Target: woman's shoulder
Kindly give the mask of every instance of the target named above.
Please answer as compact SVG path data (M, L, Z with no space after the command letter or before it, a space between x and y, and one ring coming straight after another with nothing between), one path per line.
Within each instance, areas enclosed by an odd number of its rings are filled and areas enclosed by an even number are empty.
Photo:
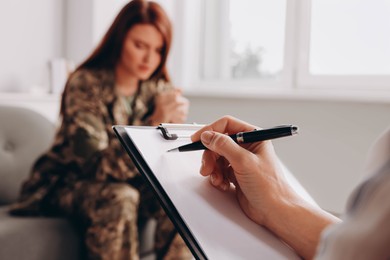
M72 72L69 76L68 84L73 85L99 85L108 80L111 81L115 80L114 79L113 72L109 70L101 69L88 69L83 68L75 70L73 73Z
M93 114L97 115L104 105L111 102L113 94L112 88L108 89L103 81L105 77L100 71L81 69L77 69L69 78L62 97L62 113L64 121L74 117L75 114L79 114L79 118L86 117L80 120L86 120L85 118Z
M93 83L99 83L108 79L108 78L113 79L113 71L106 69L98 69L80 68L75 71L70 75L69 80L70 82L74 82L74 83L78 82L82 82L84 83L88 82Z
M91 69L87 69L81 68L83 69L78 69L72 73L70 75L68 79L66 90L68 92L92 92L96 91L98 92L103 89L103 86L108 85L112 85L114 81L114 74L112 71L106 70Z

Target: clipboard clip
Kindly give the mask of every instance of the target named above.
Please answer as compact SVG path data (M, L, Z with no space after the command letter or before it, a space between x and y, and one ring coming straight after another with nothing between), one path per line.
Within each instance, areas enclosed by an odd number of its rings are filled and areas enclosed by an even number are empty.
M180 138L190 138L191 134L196 131L202 128L205 125L193 124L178 124L162 123L157 127L161 132L162 136L167 140L176 140ZM175 133L172 132L175 131Z

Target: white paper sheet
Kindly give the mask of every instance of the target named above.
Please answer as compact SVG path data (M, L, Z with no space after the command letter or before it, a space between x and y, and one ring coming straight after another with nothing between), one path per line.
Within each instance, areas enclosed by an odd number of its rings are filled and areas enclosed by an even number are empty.
M178 153L167 153L168 150L190 142L189 139L171 141L163 139L159 131L153 128L145 129L126 127L126 131L138 148L147 163L168 195L209 259L299 259L294 251L268 231L250 220L242 211L233 193L222 192L211 186L207 179L199 174L202 151ZM288 179L296 189L300 193L309 200L314 203L309 195L288 170L284 167Z

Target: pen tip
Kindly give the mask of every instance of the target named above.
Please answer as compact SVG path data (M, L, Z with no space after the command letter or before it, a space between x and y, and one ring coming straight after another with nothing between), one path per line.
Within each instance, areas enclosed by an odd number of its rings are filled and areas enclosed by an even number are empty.
M178 148L173 148L175 149L171 149L166 152L173 152L178 151Z
M299 128L296 126L292 126L292 130L291 130L293 135L295 134L299 134L298 133Z

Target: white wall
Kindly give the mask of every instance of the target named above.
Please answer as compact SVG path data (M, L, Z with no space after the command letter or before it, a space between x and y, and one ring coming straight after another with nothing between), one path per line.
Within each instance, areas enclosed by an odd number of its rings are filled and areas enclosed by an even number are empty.
M129 0L109 0L111 1L103 0L66 0L65 2L66 16L66 29L65 33L66 43L66 57L77 64L83 61L93 50L100 41L106 31L119 11Z
M118 11L128 0L43 0L5 0L0 2L0 87L0 92L49 92L49 61L58 58L65 58L76 63L82 62L96 45Z
M2 0L0 5L0 91L26 91L33 88L42 89L46 91L48 87L48 61L53 58L63 57L63 0Z

